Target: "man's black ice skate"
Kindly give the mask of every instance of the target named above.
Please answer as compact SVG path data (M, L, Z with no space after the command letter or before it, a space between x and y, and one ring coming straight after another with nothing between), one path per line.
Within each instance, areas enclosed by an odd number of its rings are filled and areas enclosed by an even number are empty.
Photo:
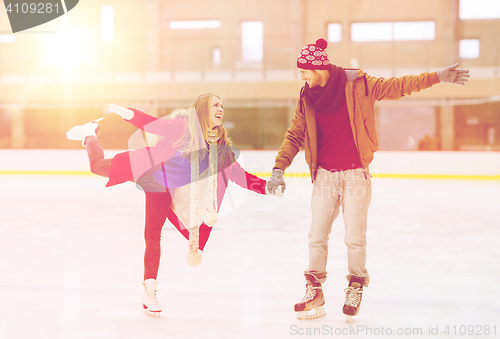
M297 314L298 319L304 320L318 318L326 315L326 313L323 306L325 302L321 284L317 276L311 273L305 273L306 281L306 293L301 302L294 305L294 309Z
M343 312L346 316L346 322L348 322L355 316L359 313L360 306L362 298L364 279L352 276L350 280L349 285L345 290L346 294L345 301L343 308Z

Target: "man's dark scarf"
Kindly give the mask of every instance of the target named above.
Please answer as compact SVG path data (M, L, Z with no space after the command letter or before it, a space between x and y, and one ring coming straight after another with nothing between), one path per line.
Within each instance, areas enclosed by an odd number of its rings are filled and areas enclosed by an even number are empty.
M316 86L310 89L307 83L305 85L305 99L308 106L316 111L335 112L337 111L342 103L345 99L345 86L347 79L345 70L341 67L332 64L329 71L330 73L329 79L324 87Z

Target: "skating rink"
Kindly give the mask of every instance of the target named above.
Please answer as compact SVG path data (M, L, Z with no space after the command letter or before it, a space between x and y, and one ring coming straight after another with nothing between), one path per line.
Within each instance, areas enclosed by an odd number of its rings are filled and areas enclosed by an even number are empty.
M306 288L303 273L308 261L307 235L310 221L309 203L311 188L310 178L288 178L286 195L281 199L258 195L234 186L224 202L224 209L204 251L202 266L192 268L186 262L188 242L167 221L162 234L162 255L159 274L158 298L164 309L159 320L144 314L141 307L143 263L144 195L132 183L105 188L106 179L91 175L2 174L0 180L0 339L41 338L60 339L197 338L273 338L346 337L471 338L500 337L500 180L415 179L373 178L373 197L369 212L367 268L371 276L370 286L365 288L360 314L347 325L341 310L346 286L347 261L342 216L334 222L331 236L327 281L324 285L326 317L303 322L296 318L292 305L302 299Z

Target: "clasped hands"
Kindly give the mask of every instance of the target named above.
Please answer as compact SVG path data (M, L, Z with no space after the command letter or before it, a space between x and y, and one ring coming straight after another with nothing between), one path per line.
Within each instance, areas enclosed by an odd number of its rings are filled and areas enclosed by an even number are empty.
M271 178L267 181L266 186L266 193L269 195L273 195L280 198L283 196L283 192L285 191L286 187L286 185L283 177L284 175L284 171L280 169L276 168L275 167L272 171Z

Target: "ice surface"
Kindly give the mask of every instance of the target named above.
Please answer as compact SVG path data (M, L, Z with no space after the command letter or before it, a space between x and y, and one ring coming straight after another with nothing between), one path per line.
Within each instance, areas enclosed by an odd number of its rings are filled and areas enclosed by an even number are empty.
M220 217L205 249L201 266L192 269L185 261L189 243L167 222L163 232L158 297L164 309L161 319L154 319L142 313L141 302L144 242L143 237L144 195L130 183L105 189L105 179L95 176L0 175L0 338L86 338L120 339L135 338L275 338L316 337L383 337L391 331L390 337L397 337L399 329L409 337L496 337L500 336L500 223L498 215L500 204L500 181L373 179L373 197L369 215L367 267L371 275L371 284L365 290L360 314L348 325L341 311L346 283L346 257L342 216L335 221L330 239L328 279L324 285L326 317L304 322L296 319L292 305L302 299L305 290L303 272L307 265L307 236L310 219L309 199L311 188L310 179L289 179L284 197L280 199L250 193L236 187L224 202L226 210L231 200L239 202L235 210Z

